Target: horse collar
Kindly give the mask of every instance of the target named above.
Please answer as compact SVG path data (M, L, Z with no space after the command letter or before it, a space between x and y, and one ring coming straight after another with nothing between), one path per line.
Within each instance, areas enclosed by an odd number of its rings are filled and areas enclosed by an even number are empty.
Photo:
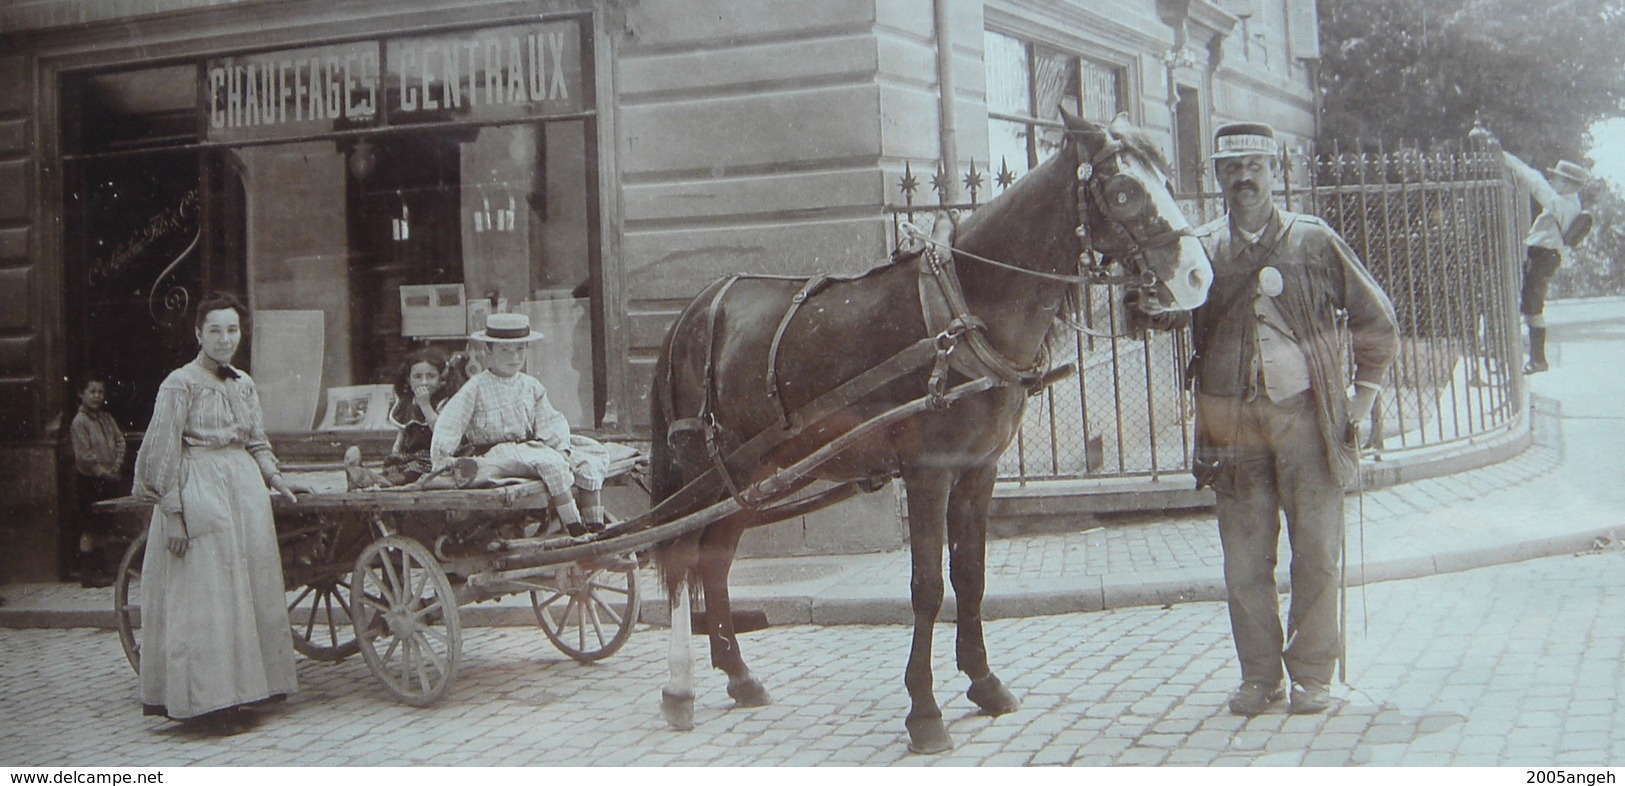
M1017 384L1027 386L1044 375L1046 363L1045 357L1026 367L1013 362L989 342L986 336L986 323L970 312L950 254L945 259L933 243L921 255L918 288L923 317L928 333L935 336L939 371L933 373L933 384L940 384L942 373L948 365L971 379L988 376L1005 385ZM954 350L963 342L969 347L969 353L958 353Z

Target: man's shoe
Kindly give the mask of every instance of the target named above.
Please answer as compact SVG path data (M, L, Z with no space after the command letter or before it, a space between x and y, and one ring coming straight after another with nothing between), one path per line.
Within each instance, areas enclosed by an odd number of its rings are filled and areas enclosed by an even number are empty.
M1546 371L1550 368L1547 361L1543 360L1537 360L1531 359L1525 365L1523 369L1524 374L1530 375Z
M1284 697L1285 693L1280 683L1269 683L1253 681L1246 681L1232 693L1229 700L1229 709L1232 714L1249 717L1259 715Z
M1288 709L1289 714L1300 715L1321 713L1327 710L1331 703L1331 695L1327 685L1307 680L1293 682Z

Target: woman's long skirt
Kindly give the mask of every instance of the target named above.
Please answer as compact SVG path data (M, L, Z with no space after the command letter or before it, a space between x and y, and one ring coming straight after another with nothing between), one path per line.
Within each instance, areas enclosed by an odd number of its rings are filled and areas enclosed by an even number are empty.
M184 557L175 557L166 548L167 533L175 531L167 516L154 507L142 571L141 694L146 713L181 719L296 691L297 683L279 552L270 501L257 464L241 445L219 448L188 447L184 452L181 495L184 519L191 539Z

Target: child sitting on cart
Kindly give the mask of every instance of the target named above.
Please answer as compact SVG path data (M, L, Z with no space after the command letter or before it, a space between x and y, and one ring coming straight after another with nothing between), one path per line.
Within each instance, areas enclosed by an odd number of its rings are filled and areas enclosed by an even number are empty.
M415 482L431 470L430 451L433 427L443 406L461 388L463 361L461 353L453 357L438 349L430 347L410 353L392 382L397 401L389 413L390 421L399 431L381 472L365 470L367 483L352 479L351 488L373 486L399 486ZM347 468L359 466L360 451L352 446L345 456Z
M470 339L488 345L484 371L472 376L440 410L433 428L430 456L434 470L443 470L462 457L472 457L477 467L471 486L498 485L509 479L539 479L544 483L561 522L571 534L602 530L606 516L600 495L609 464L606 448L591 438L571 434L566 417L554 407L542 382L523 372L529 344L544 337L532 329L527 314L494 312L487 317L486 328L473 334Z
M440 410L462 385L465 356L461 353L451 357L438 348L419 349L409 355L397 373L393 385L396 401L389 414L390 423L399 430L389 455L385 458L381 472L361 467L360 449L353 446L346 451L344 461L350 490L397 487L414 483L430 472L432 431Z

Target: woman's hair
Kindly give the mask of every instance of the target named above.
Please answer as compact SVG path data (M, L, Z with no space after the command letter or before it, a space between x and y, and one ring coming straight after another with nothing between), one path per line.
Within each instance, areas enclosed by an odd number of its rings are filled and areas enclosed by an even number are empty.
M236 296L227 292L217 291L209 294L197 304L194 328L200 330L207 315L212 312L229 308L237 312L241 327L246 331L249 318L248 310Z
M410 378L413 367L419 363L428 363L440 373L441 388L430 397L434 404L446 400L460 388L464 380L458 363L439 348L429 347L417 350L408 355L395 374L393 385L397 401L390 417L403 424L415 419L414 398Z

